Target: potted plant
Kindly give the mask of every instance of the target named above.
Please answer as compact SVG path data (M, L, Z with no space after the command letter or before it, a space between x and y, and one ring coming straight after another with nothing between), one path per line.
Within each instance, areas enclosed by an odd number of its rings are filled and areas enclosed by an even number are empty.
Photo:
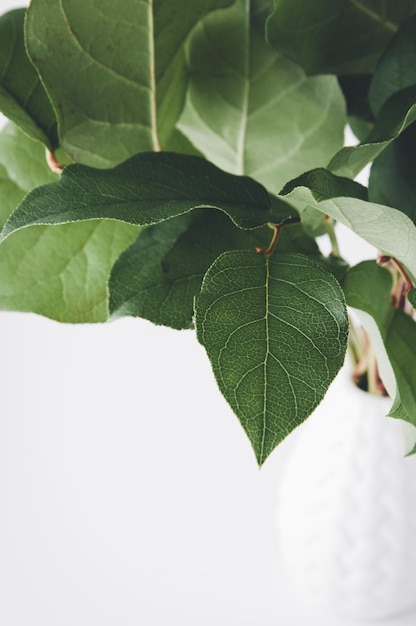
M62 322L89 323L133 315L177 329L194 328L207 352L218 386L243 426L260 466L285 437L308 418L324 397L343 364L348 346L356 384L368 392L392 398L389 414L407 425L407 453L415 452L416 384L414 375L416 328L414 319L416 263L415 190L412 159L416 116L416 3L365 3L325 0L319 2L280 0L217 0L104 3L99 10L89 2L32 0L29 9L11 11L0 18L0 109L12 121L0 135L3 174L0 306L4 309L36 312ZM338 221L375 247L374 259L350 268L343 258L335 235ZM344 131L348 122L361 143L344 148ZM368 189L354 180L361 170L372 162ZM321 251L320 243L325 237L331 244L329 256Z

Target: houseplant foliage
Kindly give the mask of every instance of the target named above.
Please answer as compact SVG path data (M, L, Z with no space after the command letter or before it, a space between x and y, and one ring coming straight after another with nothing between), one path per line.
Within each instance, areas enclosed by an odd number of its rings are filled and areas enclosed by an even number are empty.
M343 363L348 342L356 365L356 378L371 391L388 392L394 401L390 414L416 427L416 326L414 321L416 260L414 149L416 105L416 0L401 2L374 0L233 0L153 0L95 3L90 0L32 0L31 5L0 17L0 109L10 121L0 134L0 216L3 227L0 254L0 306L7 310L32 311L63 322L101 322L129 314L178 329L195 327L198 339L205 347L220 389L246 431L260 465L277 444L315 410ZM335 225L338 220L375 247L375 258L350 268L338 250ZM357 146L343 147L344 130L348 121L361 141ZM368 163L373 163L368 189L353 180ZM332 253L324 256L315 239L326 236L332 243ZM354 310L365 331L350 324L348 306Z

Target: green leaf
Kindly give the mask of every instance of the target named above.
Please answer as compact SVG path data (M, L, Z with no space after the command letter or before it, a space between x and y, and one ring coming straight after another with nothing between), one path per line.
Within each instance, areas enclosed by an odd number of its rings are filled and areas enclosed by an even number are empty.
M57 224L101 218L113 219L139 225L152 224L186 213L196 208L216 208L222 210L241 228L255 228L271 222L279 224L295 215L297 211L276 198L272 203L272 198L260 184L246 177L237 177L223 172L208 162L198 157L168 153L143 153L110 170L99 170L80 165L67 166L58 182L35 189L22 203L7 222L2 233L3 239L13 231L33 224Z
M416 10L416 2L412 0L369 0L296 0L275 0L275 12L269 19L267 25L267 34L269 42L277 51L287 56L303 67L308 74L333 73L338 74L371 73L374 69L381 53L397 29L398 25Z
M25 9L17 9L0 16L0 111L33 138L42 142L50 149L54 149L58 144L55 114L44 88L35 69L27 56L24 43L24 27Z
M0 228L12 212L30 190L36 186L55 181L57 177L46 164L45 151L42 145L30 139L12 123L8 123L0 132Z
M400 211L386 206L368 202L359 199L348 197L339 197L313 204L314 208L340 222L349 228L358 235L385 254L395 258L405 266L414 280L416 276L416 228L412 221ZM292 195L295 203L299 208L301 199L307 207L307 198L310 193L309 189L300 187L295 189L284 197L290 203Z
M111 268L121 252L133 241L137 234L137 228L124 224L102 220L75 224L29 228L14 234L0 246L0 307L6 310L31 311L62 322L81 323L104 322L107 318L107 283Z
M374 261L365 261L350 269L347 274L342 284L348 305L353 307L369 336L377 358L381 378L394 402L389 414L394 417L404 419L416 425L416 393L414 387L414 373L416 366L416 322L402 311L393 309L390 303L390 297L392 286L392 277L388 271L380 267Z
M220 254L227 250L243 248L253 249L257 246L267 247L272 232L266 227L252 231L244 231L235 227L226 215L218 211L197 210L147 228L141 232L136 240L120 257L113 268L109 284L110 296L110 313L116 316L129 315L142 317L158 324L162 324L178 329L192 327L194 297L199 293L202 278L209 267Z
M29 55L39 71L57 113L61 145L75 160L102 167L108 167L141 150L152 150L157 148L155 99L152 2L148 0L141 1L127 0L121 3L104 0L97 5L81 0L32 0L26 18L26 40Z
M302 223L306 231L314 237L327 233L325 224L326 216L320 209L316 208L316 204L324 200L336 197L345 196L365 200L367 199L367 189L358 183L347 178L334 175L330 171L323 168L318 168L305 173L286 184L281 193L280 197L289 202L298 212L301 216Z
M395 93L407 87L416 85L416 14L403 24L390 42L383 54L378 64L371 83L369 94L369 101L375 114L379 112L383 104Z
M124 315L139 316L158 324L162 324L176 328L188 328L192 326L195 296L199 293L202 279L208 268L220 254L227 250L267 248L271 238L271 231L267 226L247 232L236 228L226 215L218 211L197 210L147 228L141 232L136 240L119 258L113 268L109 284L110 296L110 313L116 317ZM282 229L276 252L298 251L319 256L319 249L314 240L305 236L298 225Z
M196 24L207 14L211 11L229 6L235 0L199 0L195 3L188 0L153 0L156 75L157 91L157 124L160 143L165 150L169 149L166 143L182 111L187 85L187 78L185 62L184 48L188 35Z
M344 360L346 346L348 323L343 294L336 280L307 257L295 254L265 256L246 251L233 251L221 255L206 273L196 305L196 325L199 340L207 350L219 387L240 420L251 442L259 464L263 463L275 446L309 415L321 400Z
M414 309L416 309L416 288L412 288L407 294L407 298L409 302Z
M355 178L362 169L373 160L416 119L416 87L410 87L396 93L387 100L381 109L370 133L363 142L356 146L344 147L333 157L328 166L333 173L351 178Z
M118 256L137 236L137 228L116 222L94 221L89 223L28 228L14 234L0 246L0 309L35 312L65 322L91 322L104 321L107 317L107 282L111 267ZM57 179L56 175L52 173L46 163L44 149L40 143L32 140L10 123L0 133L0 213L4 219L34 186Z
M416 223L416 180L414 166L414 155L416 136L416 124L412 124L376 158L372 166L369 179L369 199L373 202L390 206L403 211L412 221Z
M172 3L165 0L124 0L121 4L110 0L101 0L98 4L81 0L32 0L26 20L26 36L29 55L39 72L57 112L61 145L75 161L98 167L111 167L139 152L159 150L159 142L169 136L178 117L186 88L186 78L184 73L183 46L188 33L201 15L213 8L227 4L231 0L207 0L189 5L183 1Z
M286 181L317 165L325 165L330 157L343 146L343 134L346 121L344 101L335 77L307 78L301 68L275 53L267 46L262 32L250 22L250 0L239 0L230 8L210 14L195 28L187 46L187 58L190 77L185 107L178 127L207 158L221 168L234 174L249 175L277 194Z

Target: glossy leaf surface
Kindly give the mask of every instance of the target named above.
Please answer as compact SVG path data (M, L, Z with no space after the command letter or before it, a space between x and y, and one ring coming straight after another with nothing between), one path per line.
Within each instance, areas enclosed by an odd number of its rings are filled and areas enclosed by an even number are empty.
M57 224L101 218L120 220L128 223L143 225L156 223L188 212L196 208L217 208L228 214L234 222L242 228L254 228L271 222L279 224L295 215L295 210L276 198L272 204L272 199L262 186L249 178L241 178L227 174L201 158L170 153L144 153L136 156L110 171L94 169L79 165L68 166L57 183L35 189L13 214L3 229L3 238L15 230L34 224Z
M344 101L338 84L334 77L307 78L301 68L271 50L264 40L264 32L250 22L250 0L239 0L231 8L212 13L201 22L193 32L187 48L187 55L190 80L185 108L178 127L210 161L230 173L252 176L276 194L289 179L315 166L324 165L343 144L343 131L346 121Z
M345 354L348 324L343 294L336 280L307 257L294 254L265 256L245 251L226 252L215 261L205 276L196 305L196 325L199 340L206 348L220 389L240 420L251 442L260 466L277 444L308 416L320 401L343 362Z

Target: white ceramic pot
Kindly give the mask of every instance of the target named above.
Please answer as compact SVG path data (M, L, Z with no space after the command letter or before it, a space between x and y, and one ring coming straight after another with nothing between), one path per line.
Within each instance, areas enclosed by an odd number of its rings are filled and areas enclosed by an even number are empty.
M339 374L321 405L293 436L297 438L280 486L277 511L279 541L284 558L298 586L320 603L332 608L339 615L357 620L382 619L411 610L416 603L416 457L404 458L404 443L400 421L385 417L391 403L390 399L369 395L352 384L349 370L345 368Z

